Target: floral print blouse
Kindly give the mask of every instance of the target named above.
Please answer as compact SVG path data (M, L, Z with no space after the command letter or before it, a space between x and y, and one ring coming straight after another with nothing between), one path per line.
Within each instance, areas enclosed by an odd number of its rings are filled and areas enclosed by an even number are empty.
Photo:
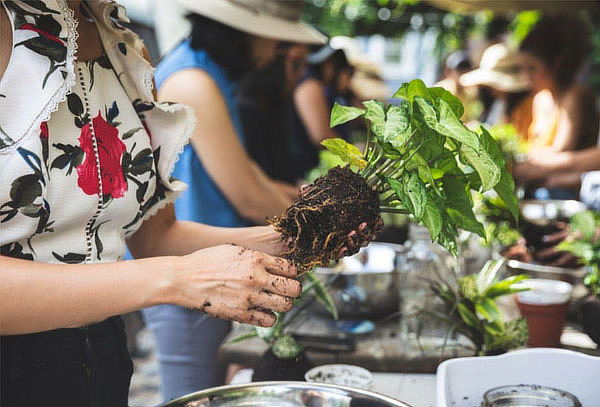
M169 178L177 157L193 130L193 115L190 109L182 105L153 102L151 90L151 68L143 58L141 41L119 23L126 21L122 7L110 0L88 0L88 9L96 21L106 54L92 61L75 61L76 24L65 0L23 1L3 1L13 26L13 51L8 68L0 82L0 255L44 262L79 263L117 261L124 255L126 237L136 231L142 222L176 197L185 187L184 183Z

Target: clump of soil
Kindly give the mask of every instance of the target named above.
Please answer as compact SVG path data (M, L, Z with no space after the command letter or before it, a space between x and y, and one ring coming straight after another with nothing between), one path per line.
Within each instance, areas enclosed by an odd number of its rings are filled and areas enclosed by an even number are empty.
M265 381L304 381L304 374L314 366L304 352L292 359L281 359L276 357L270 349L259 359L255 366L252 378L252 382Z
M302 272L317 266L325 266L338 257L341 249L349 245L348 236L353 230L357 230L362 223L366 223L371 229L377 222L380 214L378 193L368 186L363 178L348 168L335 167L325 175L303 190L299 199L286 210L285 214L270 221L290 244L290 250L282 255L296 264Z

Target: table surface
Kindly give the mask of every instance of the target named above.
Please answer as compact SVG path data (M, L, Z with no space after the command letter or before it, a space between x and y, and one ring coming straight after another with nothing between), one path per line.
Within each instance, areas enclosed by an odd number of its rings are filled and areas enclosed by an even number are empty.
M341 363L359 365L371 371L393 373L434 373L442 361L451 358L472 355L472 351L462 348L448 348L443 359L440 351L433 351L425 354L418 350L408 350L402 346L401 339L397 336L398 320L392 320L379 325L372 333L355 336L356 344L356 349L351 352L311 351L307 352L309 358L314 365L319 365L333 363ZM228 345L227 341L249 332L249 327L241 325L236 325L220 350L221 360L227 363L235 363L253 367L260 357L267 349L266 344L259 337ZM315 335L322 335L327 333L327 328L323 326L324 322L317 318L311 317L300 325L295 331Z
M351 352L307 352L309 358L314 365L320 365L334 363L341 363L357 365L365 368L373 372L392 373L435 373L438 365L444 360L456 357L472 356L472 350L458 347L447 349L443 358L440 350L424 353L418 350L409 350L402 346L402 340L397 336L398 324L397 320L391 320L377 326L372 333L355 336L356 342L356 349ZM233 330L219 351L221 360L226 363L234 363L246 366L254 366L261 356L268 348L262 339L256 338L233 344L227 344L228 341L250 331L248 326L236 324ZM561 340L563 347L600 357L599 352L589 337L573 326L568 326L565 331ZM310 316L295 328L295 332L308 333L314 335L322 335L328 333L327 323L317 317Z

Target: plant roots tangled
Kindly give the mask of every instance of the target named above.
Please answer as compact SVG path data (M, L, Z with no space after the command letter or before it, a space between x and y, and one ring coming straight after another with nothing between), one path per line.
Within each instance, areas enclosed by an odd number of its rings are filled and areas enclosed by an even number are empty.
M380 214L378 193L366 184L365 179L348 168L336 167L304 189L296 202L286 210L285 214L269 220L290 244L290 250L282 255L296 264L302 273L316 266L327 266L332 260L337 259L342 248L348 247L349 234L365 222L370 228L377 223Z

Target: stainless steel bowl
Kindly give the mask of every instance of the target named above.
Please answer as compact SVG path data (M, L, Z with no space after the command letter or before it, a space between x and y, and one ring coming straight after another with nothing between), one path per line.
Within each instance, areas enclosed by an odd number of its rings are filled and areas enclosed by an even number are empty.
M393 398L368 391L334 385L316 383L296 382L258 382L248 384L224 386L205 390L187 395L163 405L161 407L410 407L409 405Z
M523 220L539 226L546 226L556 221L564 221L569 219L575 214L586 210L586 206L581 202L574 200L525 200L520 203L520 210Z
M316 268L315 273L324 282L329 282L329 290L335 302L340 318L360 319L365 318L381 318L392 314L398 311L400 303L399 292L399 281L397 269L398 259L406 250L405 246L389 243L373 242L355 255L342 259L336 267L330 268Z

